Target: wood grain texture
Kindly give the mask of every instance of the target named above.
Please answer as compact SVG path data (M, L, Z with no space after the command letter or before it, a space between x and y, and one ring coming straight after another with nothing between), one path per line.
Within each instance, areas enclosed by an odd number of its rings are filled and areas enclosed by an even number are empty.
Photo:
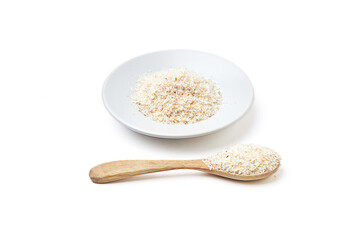
M89 175L91 179L94 183L104 183L116 181L129 177L143 174L164 171L179 169L183 169L206 170L207 166L202 162L202 158L197 160L124 160L109 162L98 165L91 169Z
M232 179L237 180L248 181L259 180L268 177L278 170L280 164L273 171L264 173L260 175L244 176L238 175L234 175L227 172L214 170L209 170L203 161L203 159L197 159L195 160L122 160L104 163L96 166L91 169L89 173L91 180L95 183L107 183L121 180L122 179L138 175L157 172L164 171L179 169L188 169L197 170L209 173L215 175Z

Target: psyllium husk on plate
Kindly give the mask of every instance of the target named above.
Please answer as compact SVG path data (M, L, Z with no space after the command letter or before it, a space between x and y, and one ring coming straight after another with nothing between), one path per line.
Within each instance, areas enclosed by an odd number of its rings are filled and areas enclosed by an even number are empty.
M170 124L192 124L212 117L220 108L222 104L222 95L220 90L216 83L210 79L200 74L184 69L169 69L157 72L145 74L138 79L136 88L134 93L132 99L137 108L141 113L155 121Z

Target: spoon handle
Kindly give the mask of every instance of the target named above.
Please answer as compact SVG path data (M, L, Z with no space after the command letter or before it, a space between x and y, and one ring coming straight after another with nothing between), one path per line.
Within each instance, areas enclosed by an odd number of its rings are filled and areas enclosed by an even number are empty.
M188 169L203 170L207 168L205 164L201 161L204 159L199 159L195 160L122 160L104 163L96 166L91 169L89 173L91 180L95 183L107 183L117 181L129 177L144 174L163 171L178 169Z

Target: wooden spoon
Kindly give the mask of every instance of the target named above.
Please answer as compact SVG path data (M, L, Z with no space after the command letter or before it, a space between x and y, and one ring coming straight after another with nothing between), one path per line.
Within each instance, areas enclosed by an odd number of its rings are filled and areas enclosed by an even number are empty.
M263 173L259 175L253 175L247 176L235 175L231 173L223 171L217 170L209 170L208 166L202 161L205 159L198 159L196 160L123 160L104 163L96 166L91 169L89 175L91 179L95 183L107 183L117 181L129 177L144 174L163 171L179 169L189 169L196 170L220 176L232 179L246 181L259 180L268 177L275 172L276 172L280 165L280 163L274 170L267 172Z

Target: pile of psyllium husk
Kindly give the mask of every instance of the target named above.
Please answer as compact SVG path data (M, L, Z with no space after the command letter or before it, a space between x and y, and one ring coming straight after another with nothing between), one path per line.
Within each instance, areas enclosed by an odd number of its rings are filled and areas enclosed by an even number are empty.
M158 72L145 74L138 79L136 88L134 93L132 99L138 109L141 113L155 121L170 124L192 124L212 117L220 108L222 104L222 95L220 90L216 83L210 79L198 73L193 72L186 69L168 69Z
M272 172L274 170L279 167L281 158L278 153L268 148L257 145L251 144L244 145L240 144L218 153L211 156L207 159L202 161L207 165L210 170L217 170L227 172L236 175L249 176L256 175L260 175L264 173Z

